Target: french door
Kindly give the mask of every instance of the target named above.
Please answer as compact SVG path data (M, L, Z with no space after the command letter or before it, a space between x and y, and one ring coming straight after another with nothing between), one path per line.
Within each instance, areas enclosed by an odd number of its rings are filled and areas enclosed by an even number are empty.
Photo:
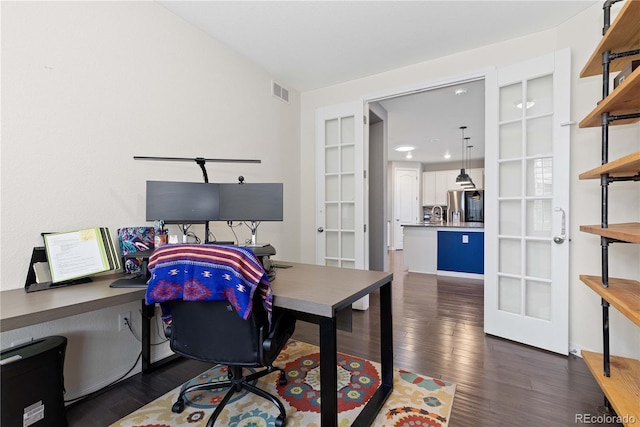
M366 113L362 101L318 109L316 113L316 207L316 264L339 267L365 269L369 267L366 257L368 241L365 231L365 188L364 118Z
M568 354L568 306L569 270L569 153L570 53L568 49L499 69L495 75L486 75L486 92L485 219L485 332L494 335L562 354Z

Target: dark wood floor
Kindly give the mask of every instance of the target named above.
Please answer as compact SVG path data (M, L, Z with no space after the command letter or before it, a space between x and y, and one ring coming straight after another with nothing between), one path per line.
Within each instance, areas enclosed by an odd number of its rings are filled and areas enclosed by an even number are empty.
M576 424L576 416L587 414L597 416L602 414L603 395L582 359L574 356L564 357L486 335L483 331L483 287L482 282L408 273L402 263L402 252L391 252L390 267L394 274L393 289L394 358L396 367L456 383L457 387L450 423L450 427L485 426L570 426ZM182 359L149 374L139 374L124 381L111 390L67 408L70 426L106 426L210 367L203 363ZM370 296L370 309L365 312L354 312L353 333L338 332L338 350L379 362L379 346L378 293ZM318 329L316 325L298 321L294 338L318 345Z

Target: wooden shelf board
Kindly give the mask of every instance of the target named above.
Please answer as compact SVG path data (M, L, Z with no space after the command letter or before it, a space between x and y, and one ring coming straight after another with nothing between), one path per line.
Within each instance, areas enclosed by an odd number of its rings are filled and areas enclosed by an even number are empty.
M580 122L579 127L584 128L601 126L602 123L601 114L607 112L611 115L620 115L637 113L640 109L640 96L637 94L640 93L640 66L603 100ZM609 123L610 126L634 123L640 121L640 118L631 118L633 119L617 120ZM636 1L640 4L640 0Z
M603 355L600 353L591 352L583 350L581 354L592 374L605 394L615 410L618 416L626 420L625 426L631 426L640 419L640 379L640 360L611 356L610 361L611 372L610 377L605 377L603 373Z
M601 276L580 275L580 280L593 290L602 298L609 302L612 306L638 326L640 326L640 281L634 280L609 277L609 283L608 287L603 287Z
M601 174L607 173L613 177L632 176L640 172L640 151L633 153L626 156L595 168L579 175L579 179L583 180L590 179L600 179Z
M640 27L637 22L640 22L640 0L626 0L622 8L606 33L580 73L580 77L584 77L602 74L602 53L608 50L615 52L623 52L640 48ZM634 59L638 59L639 55L613 61L610 66L610 71L619 71L625 67L629 60Z
M599 225L584 225L580 226L580 231L615 239L631 243L640 243L640 223L638 222L631 223L609 224L607 228L603 228Z

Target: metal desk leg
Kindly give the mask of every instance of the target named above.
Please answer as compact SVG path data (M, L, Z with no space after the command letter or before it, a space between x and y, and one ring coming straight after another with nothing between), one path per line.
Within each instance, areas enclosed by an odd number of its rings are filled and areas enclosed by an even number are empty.
M390 394L393 388L393 333L392 310L392 293L391 282L387 283L380 288L380 298L381 352L382 385L390 387L388 394Z
M336 427L338 423L337 384L337 327L335 317L331 318L322 317L319 322L320 328L320 378L321 388L320 392L321 396L321 427Z
M381 382L377 390L352 424L352 427L362 427L371 425L393 390L393 346L392 327L393 327L392 316L391 281L380 288L380 303L381 363Z
M179 355L175 354L168 356L165 358L151 363L151 322L155 315L155 305L146 305L145 300L142 300L142 372L145 373L150 372L155 369L180 357Z
M142 300L142 372L146 372L150 371L151 363L151 320L154 316L155 312L155 305L146 305L145 300Z

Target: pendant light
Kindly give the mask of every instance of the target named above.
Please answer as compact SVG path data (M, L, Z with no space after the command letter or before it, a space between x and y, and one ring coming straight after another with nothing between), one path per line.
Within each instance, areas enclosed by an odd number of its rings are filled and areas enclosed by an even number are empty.
M470 170L470 151L473 146L469 144L470 137L464 137L465 143L466 158L465 163L465 171ZM462 184L463 189L475 189L476 187L472 180L471 176L467 174L469 181L470 182L466 184Z
M465 142L464 131L466 128L466 126L461 126L460 128L462 132L462 162L461 166L460 173L456 178L456 184L463 186L470 184L471 180L469 176L465 170Z
M481 199L479 191L476 189L476 185L473 182L471 177L469 175L469 178L471 182L468 187L464 189L474 190L472 194L472 200L478 201ZM473 147L473 145L470 145L467 141L466 147L468 151L467 152L467 169L470 169L471 150ZM467 136L466 141L470 140L469 136L468 138Z

